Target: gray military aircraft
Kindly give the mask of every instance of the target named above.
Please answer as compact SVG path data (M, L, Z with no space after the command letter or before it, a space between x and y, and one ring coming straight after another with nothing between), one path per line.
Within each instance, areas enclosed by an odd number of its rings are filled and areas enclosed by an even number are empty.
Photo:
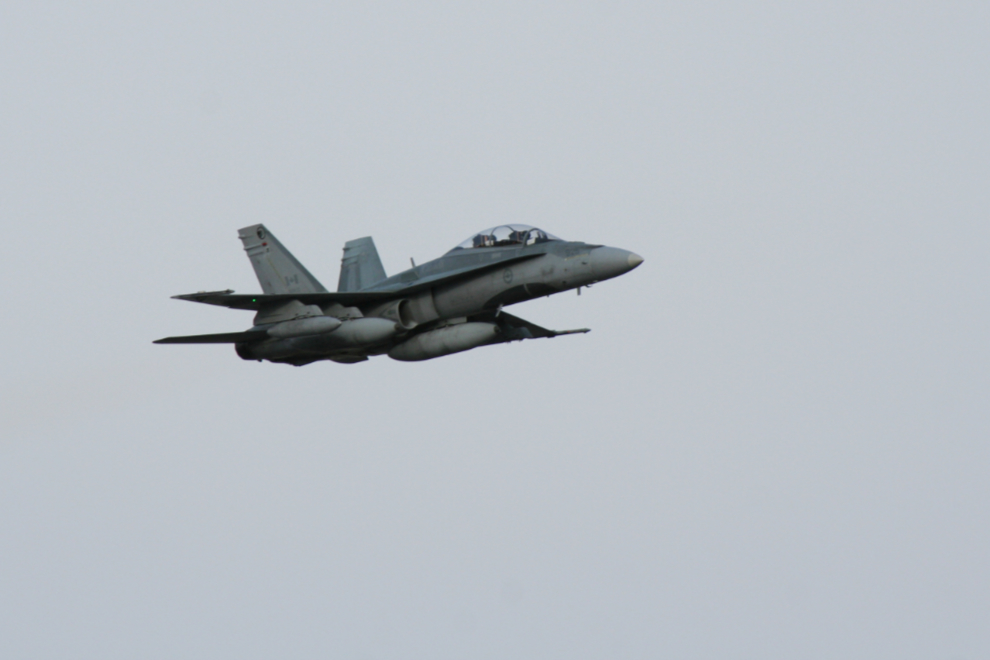
M401 361L421 361L502 342L590 332L586 329L551 331L501 311L505 306L573 289L578 289L627 273L643 262L642 257L623 249L562 240L535 227L517 224L499 226L474 235L439 258L387 278L371 236L345 243L337 292L328 292L262 224L241 228L238 232L264 293L237 295L231 290L178 295L173 298L232 308L256 311L253 328L243 332L171 337L154 341L159 344L233 343L240 358L302 366L322 359L351 364L382 354Z

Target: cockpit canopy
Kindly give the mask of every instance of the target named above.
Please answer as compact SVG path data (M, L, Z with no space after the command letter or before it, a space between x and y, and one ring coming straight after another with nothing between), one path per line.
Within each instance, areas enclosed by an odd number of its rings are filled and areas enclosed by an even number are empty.
M540 229L528 225L518 224L512 224L495 227L481 232L459 244L453 250L477 248L523 246L550 241L561 240L557 237L547 233Z

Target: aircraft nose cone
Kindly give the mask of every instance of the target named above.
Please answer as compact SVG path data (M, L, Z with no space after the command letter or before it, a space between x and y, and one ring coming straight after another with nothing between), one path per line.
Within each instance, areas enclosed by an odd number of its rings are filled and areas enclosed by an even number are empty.
M595 249L590 253L592 269L596 278L603 280L621 275L633 269L643 262L643 258L636 254L629 251L611 247L600 247Z

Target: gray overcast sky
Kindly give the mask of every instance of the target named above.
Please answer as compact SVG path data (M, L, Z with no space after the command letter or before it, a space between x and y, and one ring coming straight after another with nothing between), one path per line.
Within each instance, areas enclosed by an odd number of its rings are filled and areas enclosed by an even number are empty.
M0 369L0 658L251 658L459 659L533 658L974 659L990 657L988 276L990 149L990 5L984 2L592 3L12 3L0 5L0 218L5 319ZM538 225L562 237L633 249L647 260L638 270L591 290L518 305L512 313L553 328L592 327L590 335L485 348L426 363L317 364L299 368L242 361L226 346L152 346L158 336L245 330L251 314L168 300L171 294L214 289L259 290L235 230L262 221L329 287L335 286L343 242L373 234L389 274L438 255L483 227L510 221Z

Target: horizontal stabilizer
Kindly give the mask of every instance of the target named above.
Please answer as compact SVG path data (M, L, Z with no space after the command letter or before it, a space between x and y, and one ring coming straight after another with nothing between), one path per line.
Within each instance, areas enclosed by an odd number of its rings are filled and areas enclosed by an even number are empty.
M262 340L269 336L267 332L263 330L241 332L199 335L168 337L154 341L155 344L207 344L230 343L241 343Z

